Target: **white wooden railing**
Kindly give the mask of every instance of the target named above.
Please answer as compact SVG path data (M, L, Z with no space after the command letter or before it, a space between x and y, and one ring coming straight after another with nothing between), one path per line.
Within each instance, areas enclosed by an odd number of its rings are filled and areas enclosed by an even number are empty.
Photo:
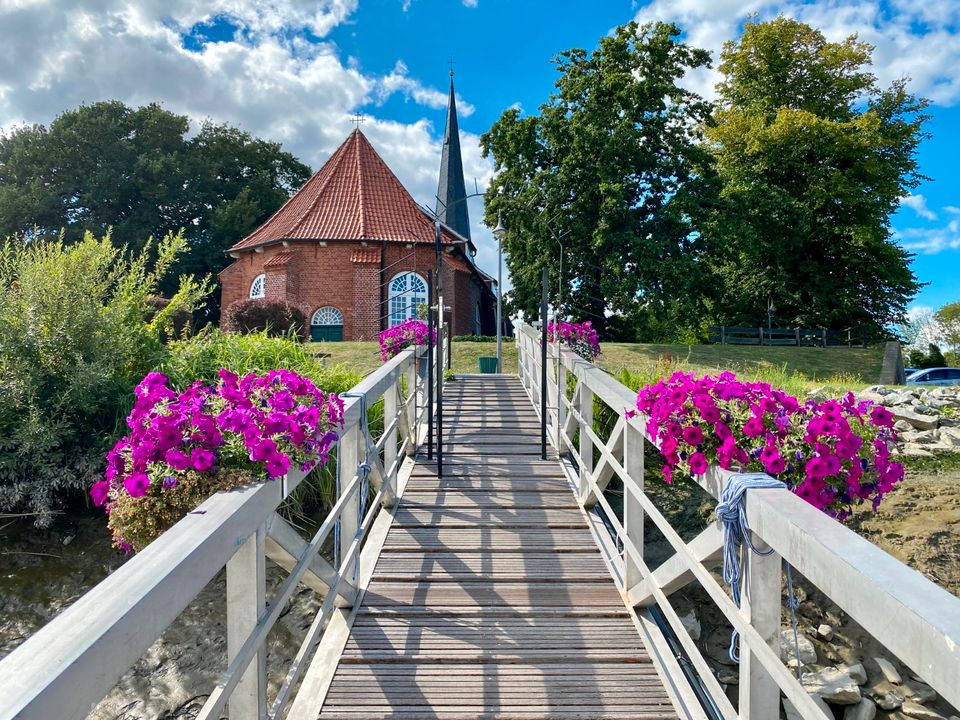
M649 440L643 415L627 418L626 410L635 410L636 393L593 364L554 344L549 347L547 392L549 435L559 452L574 459L570 464L579 481L578 498L585 509L601 509L623 549L620 571L622 591L632 607L658 605L723 717L765 720L778 717L781 692L805 718L829 719L778 657L782 609L781 582L783 561L791 565L951 704L960 708L960 600L793 494L782 490L750 490L746 497L747 518L755 546L774 550L771 555L746 557L742 607L738 609L711 571L722 561L722 532L713 524L687 544L644 493L644 443ZM739 712L732 705L670 603L670 594L696 580L740 635ZM517 328L520 378L539 412L541 354L539 330L522 323ZM653 521L676 553L653 572L644 561L644 520ZM716 500L733 474L713 466L698 482ZM599 437L594 424L595 401L609 408L617 419L609 438ZM603 494L614 474L623 482L623 522Z
M0 719L67 720L84 718L122 676L225 565L227 579L227 667L197 718L220 718L226 710L231 720L255 720L280 718L336 607L350 607L357 597L353 574L368 532L381 507L394 505L402 466L407 469L417 448L426 437L426 372L417 373L417 364L426 362L425 348L403 351L353 388L345 399L344 419L336 462L340 492L332 509L308 543L276 511L305 476L292 472L285 478L214 495L8 655L0 664ZM300 582L326 596L269 708L266 693L266 637ZM370 436L362 410L383 399L383 433L376 439ZM265 573L268 558L290 572L267 603ZM334 568L318 551L340 521L339 566ZM375 494L361 518L361 492L364 486L360 465L367 460L371 492ZM436 365L437 376L442 378L442 366Z

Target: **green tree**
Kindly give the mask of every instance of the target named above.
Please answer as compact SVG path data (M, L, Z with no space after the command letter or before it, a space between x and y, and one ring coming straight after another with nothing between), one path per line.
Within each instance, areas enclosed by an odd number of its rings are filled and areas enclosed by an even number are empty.
M540 114L523 118L517 109L506 110L481 140L484 156L493 156L496 170L486 197L486 223L495 224L500 213L507 229L504 245L514 286L513 307L533 314L539 303L541 268L550 267L552 302L559 302L563 312L594 323L603 335L608 314L660 313L680 300L694 306L698 299L698 262L703 242L692 220L693 210L708 201L714 185L703 169L708 158L700 141L700 128L709 116L710 104L678 83L688 71L709 65L709 54L678 41L680 31L675 25L628 23L602 39L593 53L578 48L561 53L554 61L560 74L550 99L538 109Z
M877 331L904 319L906 304L920 286L908 266L911 255L891 241L890 218L904 195L924 178L917 172L916 149L923 137L926 101L910 94L901 80L881 90L869 70L872 47L851 37L840 43L828 42L817 29L783 16L770 22L749 22L740 41L726 43L721 58L720 106L707 132L723 184L723 200L706 225L719 255L714 259L715 320L728 323L762 323L771 301L779 324L841 328L865 324Z
M204 275L219 272L229 260L223 252L265 220L309 177L310 169L280 147L229 126L204 123L195 136L189 137L189 120L153 104L134 109L116 101L98 103L62 113L47 127L37 125L20 127L0 137L0 236L64 238L67 243L79 241L88 231L99 236L109 234L116 246L140 252L150 237L159 237L183 229L191 249L178 260L176 271ZM161 289L170 292L176 288L168 278Z
M933 316L941 328L946 344L952 346L955 350L960 348L960 301L943 305Z

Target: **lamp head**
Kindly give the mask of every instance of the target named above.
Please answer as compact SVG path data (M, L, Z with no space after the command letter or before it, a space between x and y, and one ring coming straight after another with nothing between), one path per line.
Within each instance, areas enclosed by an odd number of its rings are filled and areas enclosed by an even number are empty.
M502 221L502 215L498 212L498 222L496 227L492 231L493 236L499 240L502 240L505 235L506 231Z

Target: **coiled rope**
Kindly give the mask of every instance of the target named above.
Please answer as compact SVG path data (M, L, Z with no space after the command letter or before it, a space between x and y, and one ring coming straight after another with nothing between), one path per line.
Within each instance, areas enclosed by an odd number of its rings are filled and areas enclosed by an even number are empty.
M723 538L723 580L730 588L732 599L737 607L741 608L741 582L749 562L749 553L740 553L744 545L752 552L761 556L767 556L773 553L772 549L760 551L753 545L744 502L747 489L787 489L786 483L760 473L734 475L722 492L716 510L717 517L722 526ZM787 594L787 605L791 613L796 659L796 672L800 679L800 657L797 612L800 603L794 592L791 566L786 562ZM735 628L732 632L728 655L733 662L739 663L739 633Z

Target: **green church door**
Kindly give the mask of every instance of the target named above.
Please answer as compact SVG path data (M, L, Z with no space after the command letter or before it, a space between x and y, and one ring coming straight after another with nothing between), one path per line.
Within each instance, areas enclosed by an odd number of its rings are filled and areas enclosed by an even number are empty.
M331 307L322 307L315 312L311 320L311 340L315 342L322 341L333 341L338 342L343 340L343 317L341 312L337 308Z

